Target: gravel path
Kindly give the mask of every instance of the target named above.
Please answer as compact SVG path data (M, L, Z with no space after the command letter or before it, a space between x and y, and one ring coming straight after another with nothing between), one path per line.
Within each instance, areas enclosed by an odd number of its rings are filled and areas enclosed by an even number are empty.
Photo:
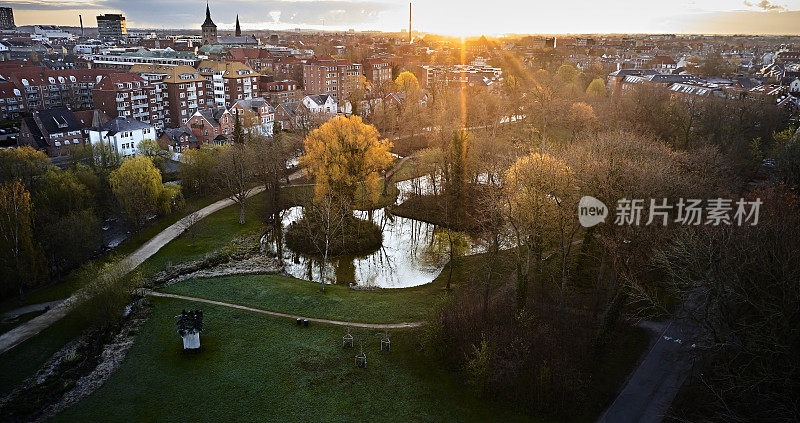
M194 297L159 292L147 290L143 293L150 296L178 299L196 302L200 302L264 314L279 317L289 318L295 320L299 318L306 319L310 322L329 324L333 325L377 329L397 329L412 328L421 326L424 322L414 322L392 323L385 324L369 323L352 322L315 318L271 311L218 301Z

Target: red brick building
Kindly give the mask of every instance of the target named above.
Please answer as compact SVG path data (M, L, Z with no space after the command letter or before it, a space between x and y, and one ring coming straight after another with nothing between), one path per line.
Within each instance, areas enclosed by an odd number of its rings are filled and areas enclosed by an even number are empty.
M226 108L212 108L200 110L190 117L188 127L195 136L200 147L204 144L211 145L221 145L229 143L229 136L232 132L234 120Z
M8 90L6 98L12 97L15 102L13 108L15 112L20 113L30 112L58 107L67 107L74 110L93 109L93 102L92 89L103 76L115 73L109 70L90 69L51 70L47 68L35 66L27 66L25 67L8 67L0 69L0 77L11 83L19 92L18 96L14 90ZM22 96L22 103L18 101Z
M306 94L325 94L330 95L338 101L347 89L347 86L356 78L362 74L362 66L342 59L318 59L310 61L304 65L303 77Z
M156 89L156 85L151 83L141 76L134 73L116 73L104 77L93 89L94 104L96 108L103 111L111 118L121 117L134 119L143 122L149 123L159 129L163 129L167 123L161 96Z
M130 71L140 75L151 82L157 84L157 91L160 95L164 111L167 118L165 122L167 127L174 128L186 125L190 117L198 110L207 107L206 79L200 75L198 71L189 66L168 66L146 65L135 65Z
M286 102L295 102L299 101L304 97L304 93L299 87L299 83L292 80L269 81L267 77L262 77L260 84L260 91L263 97L273 106Z
M379 86L383 83L392 79L392 71L391 66L387 60L379 58L366 58L363 66L364 74L367 82L375 86Z

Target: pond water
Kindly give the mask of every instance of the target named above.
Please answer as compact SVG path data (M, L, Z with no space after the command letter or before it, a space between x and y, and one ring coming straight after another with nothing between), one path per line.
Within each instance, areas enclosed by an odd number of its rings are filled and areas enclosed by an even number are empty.
M365 256L345 256L329 259L325 277L326 283L348 284L352 283L364 287L389 288L400 288L417 286L429 283L438 276L446 264L448 259L441 230L432 224L412 219L390 215L383 209L378 209L371 212L355 211L356 217L367 220L371 220L381 228L383 236L382 248ZM287 273L297 278L319 282L322 266L321 258L311 257L283 248L283 256ZM400 191L397 202L405 201L411 193L430 193L430 180L425 177L414 180L399 182L397 185ZM282 218L282 225L284 232L288 226L302 216L302 207L297 206L285 211ZM273 252L277 250L274 242L264 244ZM470 240L465 239L466 249L470 250L474 248Z

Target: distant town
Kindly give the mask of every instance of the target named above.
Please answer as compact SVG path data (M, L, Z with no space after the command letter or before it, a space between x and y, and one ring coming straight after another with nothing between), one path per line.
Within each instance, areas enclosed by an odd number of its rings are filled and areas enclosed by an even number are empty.
M64 28L50 25L15 27L12 8L0 7L0 117L6 121L2 146L30 145L55 158L68 155L71 148L100 139L108 122L127 136L114 140L120 154L131 155L138 141L156 133L160 144L176 153L207 144L229 143L233 121L224 117L246 107L258 114L264 134L270 132L274 121L288 130L325 116L352 111L351 92L359 77L364 77L368 86L356 106L366 116L380 104L396 102L398 94L387 88L403 69L413 72L424 89L440 84L466 84L498 93L504 77L504 57L512 55L525 65L545 55L547 60L571 62L580 70L598 69L611 93L623 93L638 84L665 86L676 96L750 97L770 103L798 107L800 92L800 50L797 37L658 35L519 36L497 39L480 37L463 40L405 30L398 33L364 32L324 32L311 30L242 32L238 20L235 32L218 31L209 7L197 12L206 16L199 30L146 31L127 28L124 15L110 14L96 16L96 27ZM51 118L69 123L63 129L43 122Z

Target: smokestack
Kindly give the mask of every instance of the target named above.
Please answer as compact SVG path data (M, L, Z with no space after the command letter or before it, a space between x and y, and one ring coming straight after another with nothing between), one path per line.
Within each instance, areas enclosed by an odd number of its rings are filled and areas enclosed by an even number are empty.
M81 29L81 36L83 39L84 35L84 31L82 19L82 15L79 14L80 25Z
M409 44L411 44L413 40L412 33L412 4L413 3L409 2L409 30L408 28L409 36Z

